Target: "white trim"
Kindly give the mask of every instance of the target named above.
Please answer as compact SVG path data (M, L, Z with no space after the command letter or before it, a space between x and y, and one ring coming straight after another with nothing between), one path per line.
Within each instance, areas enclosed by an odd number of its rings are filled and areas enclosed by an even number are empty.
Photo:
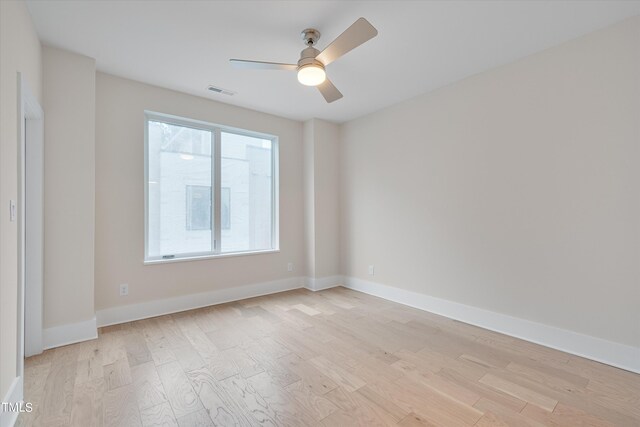
M221 146L222 148L221 137L222 131L218 128L214 128L212 146L211 163L212 193L213 199L211 205L211 216L213 227L213 239L212 250L215 255L219 255L221 251L222 235L221 225L222 209L221 205L222 181L222 159Z
M66 345L72 344L97 338L96 316L91 319L76 323L62 325L48 328L43 330L44 345L44 349L49 349Z
M279 139L276 135L272 141L272 159L271 166L272 180L271 195L272 217L272 247L278 251L280 247L280 241L279 237L280 229L279 225L280 223L280 211L279 207L280 193L279 189L280 187L279 173L280 169L279 152L280 154L279 145ZM220 182L222 182L220 176Z
M22 390L23 392L23 377L16 377L12 382L2 402L21 402L23 399ZM0 427L13 427L19 415L19 412L4 412L0 406Z
M269 249L265 250L248 251L238 252L231 252L223 253L212 255L205 255L189 256L177 258L165 259L156 259L143 261L143 265L166 264L164 263L184 262L211 259L233 257L254 255L269 254L274 253L278 253L281 251L278 249Z
M25 261L24 266L24 346L25 357L41 353L43 349L43 293L44 271L44 114L42 109L35 98L31 93L25 81L21 79L22 90L21 95L24 105L24 116L20 123L24 125L23 137L24 151L20 150L24 156L24 160L21 165L25 175L21 177L24 189L23 198L24 208L24 237L25 241L24 250Z
M17 246L18 264L16 370L16 377L12 383L4 401L17 402L22 401L24 390L24 366L25 348L30 353L42 350L42 338L43 254L43 137L43 127L44 113L22 73L18 72L16 76L17 92L17 120L18 138L17 142L18 158L17 166L18 176L18 198L17 202L18 214L17 220L18 238ZM1 413L0 418L0 427L11 426L15 423L18 413ZM29 170L29 177L34 179L27 188L27 166ZM26 207L27 201L31 208L28 216ZM29 320L25 322L25 312L29 312ZM29 335L25 345L25 334Z
M379 297L419 309L427 311L487 329L596 361L640 374L640 348L610 341L572 331L551 326L455 302L352 277L345 277L344 287Z
M189 310L219 304L301 288L305 279L301 277L293 277L284 279L229 288L194 294L187 295L123 306L120 306L98 310L96 314L98 327L102 327L117 324Z
M344 277L340 275L336 275L334 276L328 276L320 278L307 277L305 283L305 288L312 291L318 291L335 287L340 286L344 283Z

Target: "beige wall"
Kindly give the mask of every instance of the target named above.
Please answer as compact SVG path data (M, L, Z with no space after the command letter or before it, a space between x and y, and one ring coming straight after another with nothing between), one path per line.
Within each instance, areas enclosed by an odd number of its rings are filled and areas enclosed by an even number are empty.
M338 198L339 190L338 161L339 127L335 124L314 118L314 188L315 210L314 220L315 228L315 276L319 278L340 274L339 255L339 221Z
M315 207L314 184L315 179L314 172L314 120L312 119L304 122L303 127L303 172L304 194L304 218L305 258L307 275L310 277L315 277Z
M24 1L4 1L0 2L0 195L0 350L0 399L5 396L11 383L16 376L17 338L17 272L18 268L17 249L17 222L9 222L9 200L17 200L18 191L17 170L18 158L17 73L22 72L31 90L38 100L42 100L42 78L41 47Z
M43 50L43 81L45 120L45 192L44 323L45 328L88 320L94 317L94 276L95 168L95 59L46 46Z
M605 29L343 125L341 132L341 249L343 274L418 292L634 346L640 345L640 129L640 17ZM367 275L367 265L375 265L375 276Z
M305 189L305 235L308 276L312 278L320 278L339 275L339 224L338 195L339 191L338 164L339 127L335 124L318 119L310 119L304 123L304 167Z
M156 87L104 74L97 72L96 89L96 238L95 261L95 306L99 309L243 285L293 277L305 274L303 223L302 123ZM280 252L276 253L149 265L143 265L144 251L144 110L171 114L275 135L279 136L280 166ZM129 283L129 296L119 297L120 283ZM287 262L294 262L295 272L287 272Z

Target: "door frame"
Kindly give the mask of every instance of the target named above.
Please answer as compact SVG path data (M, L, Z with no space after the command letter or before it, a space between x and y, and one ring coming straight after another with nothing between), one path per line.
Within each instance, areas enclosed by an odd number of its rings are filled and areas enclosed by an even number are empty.
M18 245L19 263L18 277L19 281L18 298L18 375L23 376L25 357L41 353L43 349L43 318L44 244L44 112L22 74L18 73L19 124L18 200Z
M16 213L17 227L17 292L16 377L11 384L5 400L9 403L24 402L25 317L25 312L29 313L29 320L26 324L30 354L42 353L43 285L43 259L44 241L43 232L44 182L43 178L44 166L44 112L22 74L18 71L17 76L17 180L18 188L15 211L12 204L11 211ZM1 410L0 415L0 427L13 426L20 412ZM28 213L24 207L30 206Z

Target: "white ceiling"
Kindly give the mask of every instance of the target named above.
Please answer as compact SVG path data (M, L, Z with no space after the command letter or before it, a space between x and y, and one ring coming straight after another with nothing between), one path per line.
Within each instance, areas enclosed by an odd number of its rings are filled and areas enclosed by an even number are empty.
M337 122L346 121L552 46L640 13L640 1L253 1L43 1L29 0L28 5L43 43L77 52L95 58L100 71L233 104L300 120L316 117ZM235 58L295 63L304 47L299 34L305 27L314 27L323 34L317 46L321 49L362 15L380 31L378 36L327 67L329 77L344 94L344 98L328 105L316 89L299 85L294 72L233 69L227 60ZM233 97L211 93L205 89L211 84L237 92Z

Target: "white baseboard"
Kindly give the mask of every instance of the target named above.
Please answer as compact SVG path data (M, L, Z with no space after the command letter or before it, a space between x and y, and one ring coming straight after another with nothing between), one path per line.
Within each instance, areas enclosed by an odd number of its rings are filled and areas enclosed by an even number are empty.
M614 342L568 330L555 327L459 303L352 277L345 277L343 286L358 291L423 310L528 341L603 363L640 374L640 348Z
M312 291L318 291L335 287L342 285L344 280L343 276L339 275L330 276L319 278L307 277L305 283L305 288Z
M43 346L44 350L71 344L98 338L97 337L97 331L96 316L91 319L76 323L68 324L47 328L43 330Z
M101 327L149 318L208 306L266 295L289 290L302 288L305 280L301 276L273 281L253 284L170 298L98 310L96 314L98 327Z
M2 402L8 402L12 403L19 402L23 400L23 377L16 377L12 382ZM0 406L0 427L13 427L19 415L19 412L5 412Z

